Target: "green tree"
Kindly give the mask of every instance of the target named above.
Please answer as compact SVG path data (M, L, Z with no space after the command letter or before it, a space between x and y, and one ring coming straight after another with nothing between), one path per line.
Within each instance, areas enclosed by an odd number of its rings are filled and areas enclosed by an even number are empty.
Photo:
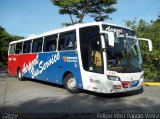
M50 0L52 4L59 7L59 13L63 15L65 14L70 15L71 20L72 24L77 23L82 23L85 16L88 15L94 18L95 21L103 21L110 18L108 14L110 14L116 11L116 10L117 9L112 6L117 3L117 0ZM76 17L76 21L75 19L74 21L72 16L74 16Z
M136 33L138 37L147 38L152 40L153 46L153 50L152 52L148 52L147 48L148 48L147 44L145 42L141 41L140 42L141 47L142 51L143 58L143 62L145 74L145 80L152 80L156 77L160 77L160 16L158 16L158 19L149 23L142 19L141 19L138 21L135 19L131 21L132 20L126 20L125 22L127 27L132 28Z

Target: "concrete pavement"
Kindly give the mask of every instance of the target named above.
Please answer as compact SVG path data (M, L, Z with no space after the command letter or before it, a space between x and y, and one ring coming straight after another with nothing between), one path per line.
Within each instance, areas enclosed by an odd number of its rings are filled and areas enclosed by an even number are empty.
M2 76L4 77L0 77L0 112L4 113L8 112L12 114L17 114L25 118L38 117L38 118L42 117L46 117L50 118L54 117L59 118L70 118L83 117L90 118L97 117L98 114L119 113L160 113L160 100L159 87L157 86L144 86L144 92L133 92L122 94L109 95L99 94L91 92L83 91L77 94L72 94L66 91L63 87L47 83L36 81L28 80L24 81L20 81L15 77ZM4 103L4 109L2 108ZM6 90L6 95L5 93Z

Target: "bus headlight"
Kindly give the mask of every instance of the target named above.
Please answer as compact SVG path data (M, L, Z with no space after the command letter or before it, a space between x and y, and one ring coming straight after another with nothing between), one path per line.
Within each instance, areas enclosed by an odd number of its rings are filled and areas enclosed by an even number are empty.
M120 81L120 78L117 76L107 75L107 78L110 80L116 81Z
M140 75L140 79L144 78L144 73Z

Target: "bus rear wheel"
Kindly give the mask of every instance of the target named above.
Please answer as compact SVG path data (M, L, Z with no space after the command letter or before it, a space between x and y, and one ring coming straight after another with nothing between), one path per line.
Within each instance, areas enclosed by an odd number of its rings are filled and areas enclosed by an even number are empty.
M22 75L22 73L21 69L18 69L17 76L17 78L21 81L25 80L24 79Z
M76 80L73 74L71 73L67 75L64 79L64 85L67 90L72 93L78 93L79 91L78 87L77 89L76 86Z

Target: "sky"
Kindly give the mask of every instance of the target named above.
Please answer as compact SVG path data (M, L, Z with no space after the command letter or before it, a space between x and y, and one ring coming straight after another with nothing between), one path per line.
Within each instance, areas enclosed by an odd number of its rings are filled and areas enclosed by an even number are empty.
M58 7L55 6L51 4L50 0L0 0L0 26L1 26L6 29L7 32L14 35L18 35L22 36L27 37L32 34L38 34L55 29L60 28L63 22L70 22L70 17L67 15L60 15L58 12ZM127 20L132 20L136 18L139 19L143 19L149 22L152 20L156 20L158 15L160 15L160 0L116 0L119 2L113 6L118 9L117 10L117 11L109 16L113 19L111 20L104 21L109 23L116 24L124 26L125 25L124 21ZM86 23L90 22L94 22L93 18L87 17L85 17L84 22Z

